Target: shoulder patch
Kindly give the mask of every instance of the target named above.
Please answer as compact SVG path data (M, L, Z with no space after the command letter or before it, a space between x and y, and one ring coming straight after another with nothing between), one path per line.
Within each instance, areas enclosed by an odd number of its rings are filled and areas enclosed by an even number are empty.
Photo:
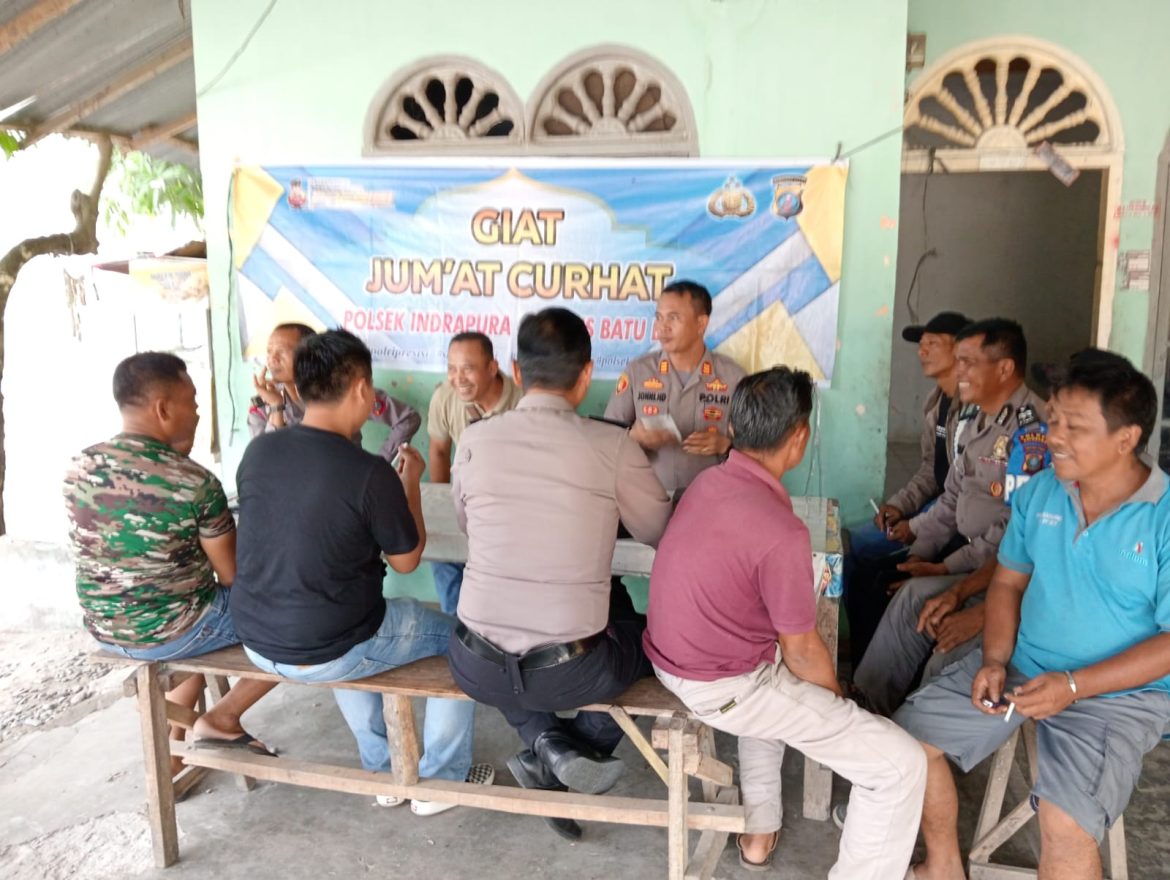
M615 394L621 394L629 388L629 379L627 373L623 372L620 376L615 387Z

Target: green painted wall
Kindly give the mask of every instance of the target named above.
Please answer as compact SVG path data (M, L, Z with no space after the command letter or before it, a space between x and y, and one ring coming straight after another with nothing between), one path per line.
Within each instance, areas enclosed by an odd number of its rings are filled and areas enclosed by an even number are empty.
M224 218L232 162L348 161L360 158L363 120L373 95L400 68L430 54L466 54L501 72L525 101L544 74L573 52L602 43L624 43L655 56L682 81L693 104L703 157L832 156L842 141L847 151L901 125L907 0L595 0L586 4L535 0L432 0L428 3L347 0L343 5L294 0L280 2L227 73L213 82L266 6L265 0L194 0L193 15L201 156L209 218ZM884 471L890 329L897 233L887 218L898 217L900 141L893 136L853 156L847 193L843 275L838 333L840 344L833 387L822 395L819 432L821 468L808 483L810 492L841 498L847 519L865 516L866 498L881 493ZM225 434L224 476L230 484L247 438L243 428L250 382L239 356L234 307L229 316L226 225L207 222L221 428ZM378 382L423 411L438 375L381 374ZM600 412L609 387L598 387L585 408ZM425 595L429 586L417 577L400 588ZM792 476L790 488L803 493L808 475L803 471ZM368 430L370 446L383 438Z
M1126 0L1122 3L1103 3L1098 0L961 0L909 0L909 30L927 34L927 64L961 44L1001 35L1026 35L1056 43L1083 59L1104 82L1118 109L1124 133L1125 147L1121 205L1136 201L1155 202L1156 161L1170 130L1170 4L1163 0ZM1141 365L1150 304L1149 293L1116 289L1110 346ZM1151 248L1154 219L1150 216L1123 215L1120 230L1120 251Z

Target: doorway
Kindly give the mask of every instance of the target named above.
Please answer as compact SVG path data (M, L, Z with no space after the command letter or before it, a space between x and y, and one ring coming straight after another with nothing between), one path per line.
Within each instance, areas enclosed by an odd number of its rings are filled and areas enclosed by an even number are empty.
M917 443L921 430L922 407L932 388L922 377L915 346L902 340L901 329L944 310L960 311L974 320L999 316L1019 321L1027 337L1030 364L1061 363L1076 351L1094 343L1105 172L1085 169L1068 188L1046 171L987 171L964 173L906 173L902 176L897 275L891 366L889 442Z

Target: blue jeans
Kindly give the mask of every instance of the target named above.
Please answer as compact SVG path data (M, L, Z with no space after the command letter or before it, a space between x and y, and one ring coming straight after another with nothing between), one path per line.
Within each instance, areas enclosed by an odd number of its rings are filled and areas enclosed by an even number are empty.
M322 664L303 666L273 662L245 647L245 651L254 664L262 670L302 683L344 682L365 678L430 656L445 656L454 620L411 599L397 598L387 600L384 620L376 633L334 660ZM475 703L470 700L427 699L423 738L424 752L418 768L421 777L464 781L471 766ZM391 766L381 693L334 688L335 699L357 742L363 769L387 773Z
M444 613L454 615L457 609L463 579L464 565L460 563L435 562L431 564L432 572L436 591L441 609Z
M217 586L214 597L204 613L188 630L166 643L140 647L126 647L98 641L101 650L135 660L158 661L175 660L200 655L235 645L241 642L234 629L229 607L229 589Z

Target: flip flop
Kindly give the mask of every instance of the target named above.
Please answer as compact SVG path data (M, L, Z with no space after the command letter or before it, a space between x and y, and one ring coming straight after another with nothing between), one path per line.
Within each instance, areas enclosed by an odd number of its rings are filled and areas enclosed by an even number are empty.
M736 843L739 854L739 861L742 867L749 871L763 871L768 869L771 865L778 842L779 836L779 831L774 833L771 845L763 860L758 862L747 859L744 853L742 845L742 835L736 835Z
M197 749L244 749L254 754L271 757L277 757L277 753L268 749L251 734L245 733L231 740L204 738L194 740L193 747Z

